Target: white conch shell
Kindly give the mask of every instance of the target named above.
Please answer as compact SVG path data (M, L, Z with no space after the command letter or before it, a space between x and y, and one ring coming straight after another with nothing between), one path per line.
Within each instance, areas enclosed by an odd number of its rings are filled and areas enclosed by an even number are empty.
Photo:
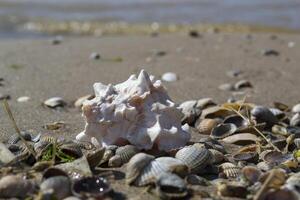
M132 74L127 81L116 85L104 85L101 83L94 83L95 99L84 101L82 109L86 121L85 130L77 135L76 139L80 140L91 141L92 138L96 138L99 143L105 146L113 144L121 144L125 140L141 149L148 149L157 148L160 150L169 150L183 146L190 140L190 134L188 131L189 125L181 126L182 113L171 100L162 84L160 80L155 81L153 76L149 76L143 69L138 76Z

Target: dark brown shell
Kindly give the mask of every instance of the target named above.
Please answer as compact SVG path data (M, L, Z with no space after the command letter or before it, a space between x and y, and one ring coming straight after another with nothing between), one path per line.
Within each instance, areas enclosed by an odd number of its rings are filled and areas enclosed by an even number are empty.
M222 139L233 134L237 131L237 127L233 124L232 123L228 123L226 124L220 124L218 125L214 128L213 129L210 136L215 139Z

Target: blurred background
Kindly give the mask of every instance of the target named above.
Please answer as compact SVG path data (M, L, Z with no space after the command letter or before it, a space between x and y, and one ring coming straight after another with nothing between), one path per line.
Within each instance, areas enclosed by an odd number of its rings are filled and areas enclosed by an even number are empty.
M127 23L140 25L134 29L138 32L145 29L142 24L151 24L151 29L157 29L160 24L178 24L182 25L197 24L238 24L267 27L274 27L282 29L300 29L300 0L185 0L0 0L0 37L42 37L51 34L89 34L100 35L112 32L128 32L127 28L132 28ZM176 31L178 27L173 27L172 31Z

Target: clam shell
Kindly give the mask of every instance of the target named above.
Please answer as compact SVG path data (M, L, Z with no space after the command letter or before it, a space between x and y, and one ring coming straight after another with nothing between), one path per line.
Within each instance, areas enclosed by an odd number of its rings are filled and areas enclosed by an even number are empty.
M280 190L273 191L269 191L264 197L265 200L299 200L300 196L295 192L291 190L285 189L278 189Z
M187 175L185 179L188 184L195 185L207 186L211 185L209 181L202 177L195 174L189 174L191 175Z
M71 182L68 177L64 176L54 176L56 177L52 177L45 180L41 183L40 188L41 191L45 191L51 189L53 190L54 196L58 199L62 199L71 195Z
M222 140L223 142L233 144L241 145L252 144L260 141L260 140L256 135L249 133L241 133L233 135L227 137Z
M104 155L105 149L106 148L102 148L95 150L91 152L90 150L86 155L86 157L90 167L93 168L94 168L99 165Z
M24 179L22 177L15 175L7 175L9 176L5 176L0 179L0 198L11 198L16 197L21 198L23 199L31 194L36 191L37 187L35 183L33 181Z
M275 134L286 136L290 135L289 134L287 128L283 126L278 125L274 125L273 127L272 125L272 132Z
M253 184L259 181L259 179L262 174L262 173L257 167L251 166L245 166L245 167L241 169L243 170L241 172L244 179L251 184Z
M233 124L232 123L228 123L226 124L220 124L218 125L214 128L213 129L210 136L215 139L222 139L233 134L237 131L237 127Z
M86 199L90 198L101 199L112 190L112 189L108 183L107 180L101 177L91 176L93 177L84 177L80 179L75 181L72 187L72 191L74 195L81 198Z
M294 105L292 109L292 112L295 113L300 113L300 103L295 105Z
M286 117L285 112L282 111L282 110L275 108L269 108L269 109L273 114L273 115L279 119L282 119Z
M156 183L156 189L158 194L161 199L166 199L183 198L187 196L188 194L187 188L185 182L178 176L174 174L167 173L163 173L158 179Z
M289 111L289 106L283 103L279 102L273 102L275 108L276 108L283 111Z
M266 172L272 169L277 165L273 163L269 163L262 161L263 162L259 162L257 165L257 166L261 171Z
M248 121L245 120L245 119L238 115L231 115L227 117L226 117L223 122L225 124L229 123L233 124L239 129L243 129L247 127L248 127L249 123L248 125Z
M197 107L202 110L208 108L208 107L218 105L212 100L214 99L208 98L201 98L203 99L199 99L197 102Z
M300 148L300 138L296 138L295 140L294 138L294 143L299 150Z
M269 126L271 126L277 123L278 121L278 120L274 114L266 107L262 106L256 106L251 110L251 114L253 118L258 122L256 123L264 123L264 122Z
M44 101L44 105L45 105L50 108L62 107L66 105L66 102L60 97L54 97L50 98Z
M215 119L204 119L202 120L201 120L199 124L196 126L198 127L196 127L200 134L210 135L213 128L217 126L220 123L219 120Z
M224 155L226 152L226 151L223 145L215 139L214 139L210 137L206 138L201 138L199 141L199 143L204 144L204 146L208 149L215 149L223 153Z
M228 178L236 178L240 175L241 171L241 169L237 166L235 164L228 162L226 162L220 165L220 167L221 172L223 172L226 176Z
M206 149L203 145L199 144L196 143L196 144L189 146L187 146L181 149L176 153L175 158L179 159L180 160L187 165L191 173L197 173L210 164L212 159L212 155L210 151Z
M222 162L224 159L225 161L225 157L223 153L217 150L213 149L209 149L210 153L211 152L213 159L212 164L218 164Z
M224 118L229 115L234 113L230 112L232 111L229 111L226 109L219 106L211 106L213 107L209 107L203 110L202 109L201 117L202 119L207 118Z
M184 164L181 160L171 157L161 157L154 159L161 164L166 170L168 172L174 173L182 177L183 177L188 174L188 169L187 165Z
M153 160L154 160L154 156L149 155L144 153L138 153L132 157L127 165L126 170L126 180L127 184L132 184L141 173L144 168Z
M255 152L236 152L238 153L234 153L232 156L234 160L238 162L239 161L244 161L248 162L255 163L258 161L258 154Z
M55 167L51 167L47 169L46 169L43 174L43 179L46 179L57 176L66 176L67 178L68 174L63 170Z
M133 156L139 152L139 149L136 147L132 145L124 145L126 146L119 147L116 151L114 156L113 157L109 159L108 166L113 167L119 167L124 164L128 162Z
M81 149L79 145L75 143L71 142L69 143L63 143L63 144L59 146L59 149L64 153L75 158L80 158L83 154Z
M83 104L84 101L93 99L95 96L96 95L90 94L88 95L86 95L79 98L74 102L74 106L77 108L81 108Z
M217 191L218 195L225 197L233 197L242 198L246 198L248 191L246 187L245 186L235 182L234 183L230 182L231 183L221 183L217 185Z
M285 162L289 160L293 160L293 155L291 154L283 154L282 152L274 151L269 151L264 154L262 158L265 162L272 163L280 164Z
M290 125L293 126L300 126L300 113L297 113L293 115L290 121Z
M253 87L250 81L246 80L241 80L239 81L234 84L234 88L235 90L239 90L245 88L252 88Z

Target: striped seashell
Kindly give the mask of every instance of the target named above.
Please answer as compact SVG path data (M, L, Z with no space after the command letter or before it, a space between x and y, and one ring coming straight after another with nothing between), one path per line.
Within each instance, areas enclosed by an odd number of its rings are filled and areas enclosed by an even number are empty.
M119 147L116 151L114 156L109 159L108 166L113 167L119 167L128 162L133 156L139 152L139 149L133 145L124 145L126 146Z
M213 128L217 126L220 123L219 120L215 119L205 119L201 120L197 127L197 131L198 130L200 134L210 135Z
M241 171L241 169L237 166L235 164L228 162L226 162L220 165L220 167L221 171L225 174L227 178L236 178L240 175Z
M101 149L97 149L93 151L88 151L88 153L86 155L87 160L89 164L90 168L94 168L98 166L100 163L104 155L105 149L106 148L99 148Z
M213 159L212 164L218 164L222 162L224 159L225 161L225 157L223 153L217 150L213 149L209 149L210 153L211 152Z
M185 147L181 149L176 153L175 158L179 159L180 160L187 165L191 173L197 173L211 163L212 159L212 155L210 151L205 148L202 144L196 143L196 144L188 146Z
M154 160L160 163L160 165L161 165L165 168L167 172L170 172L178 175L182 177L186 176L188 173L188 166L181 161L181 160L171 157L159 157Z
M60 145L59 146L59 150L60 150L64 153L75 158L79 158L82 157L83 154L81 149L79 145L75 143L71 142L67 142L69 143L64 143Z
M126 180L127 184L132 184L141 173L143 170L155 157L144 153L138 153L131 158L127 165L126 170Z

